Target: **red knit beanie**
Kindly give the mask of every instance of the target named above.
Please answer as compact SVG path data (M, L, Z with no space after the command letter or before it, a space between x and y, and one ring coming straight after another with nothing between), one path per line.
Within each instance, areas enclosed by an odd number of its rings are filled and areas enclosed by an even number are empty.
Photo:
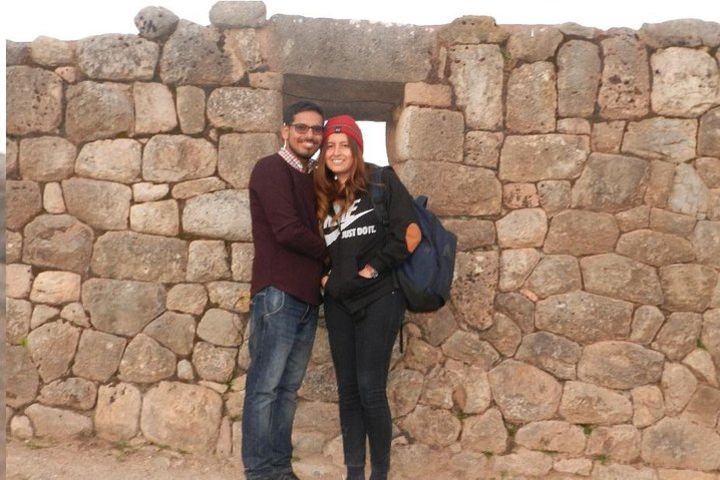
M325 143L330 135L336 133L343 133L352 138L358 145L361 151L363 151L363 139L361 131L353 117L346 115L340 115L329 119L325 125L323 136L323 143Z

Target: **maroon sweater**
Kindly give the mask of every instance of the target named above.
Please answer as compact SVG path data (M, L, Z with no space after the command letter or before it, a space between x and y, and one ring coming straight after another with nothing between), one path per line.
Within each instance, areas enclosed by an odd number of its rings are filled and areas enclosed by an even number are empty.
M315 211L315 198L312 177L293 168L277 153L259 160L253 169L249 183L253 241L255 250L252 271L251 296L268 286L273 286L309 304L320 305L320 280L326 249L324 240L320 234Z

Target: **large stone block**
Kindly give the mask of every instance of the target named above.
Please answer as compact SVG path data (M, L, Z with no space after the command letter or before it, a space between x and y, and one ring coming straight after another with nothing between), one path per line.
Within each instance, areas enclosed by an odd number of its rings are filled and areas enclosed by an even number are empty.
M536 332L525 336L515 356L516 359L526 362L544 370L561 379L576 379L576 366L581 356L581 347L576 343L563 337L547 332Z
M154 383L174 375L176 370L176 357L171 351L163 347L156 341L142 333L136 336L128 345L120 362L118 378L126 382L139 383Z
M124 441L129 440L136 436L139 430L139 423L142 399L142 393L134 386L127 383L120 383L116 385L103 385L99 387L97 405L94 416L94 425L98 436L109 441Z
M72 178L62 182L65 203L70 214L93 227L103 230L122 230L127 228L132 196L132 189L126 185L110 182L79 178Z
M213 144L202 138L194 138L182 135L155 135L146 145L144 149L142 171L144 180L155 182L177 182L192 179L205 177L214 174L217 162L217 152Z
M625 395L596 385L580 382L570 381L565 383L563 394L559 409L560 416L572 423L579 424L591 424L610 425L628 422L632 417L633 411L631 402Z
M415 409L423 387L424 378L422 374L414 370L408 369L398 369L390 372L388 380L388 398L392 413L394 418L403 417Z
M642 204L644 199L645 191L650 174L650 167L647 161L631 157L598 153L592 153L589 158L581 176L575 184L572 191L572 207L599 211L618 212Z
M273 44L268 54L272 70L290 74L340 79L402 83L424 81L431 72L431 55L435 48L436 35L433 29L410 25L391 25L366 21L274 15L270 21L270 27L273 33ZM314 44L313 61L307 61L305 45ZM358 64L357 58L367 60Z
M85 142L105 138L115 137L120 134L128 134L133 132L134 124L134 114L131 87L127 85L112 83L100 83L88 81L84 81L74 85L69 86L67 90L67 104L65 114L65 126L68 139L76 143Z
M514 360L506 360L489 372L489 379L493 397L505 419L511 422L527 422L550 419L555 415L561 398L562 386L552 376L533 366Z
M416 194L426 194L429 198L429 206L437 215L467 215L471 216L490 215L500 213L502 200L502 187L495 174L492 170L462 165L437 162L421 162L409 161L396 166L398 174L411 193Z
M255 27L259 27L263 26L265 22L266 10L265 4L260 1L247 1L243 2L223 1L219 1L212 6L209 15L211 23L221 28Z
M45 271L38 274L34 281L32 290L30 294L30 298L33 302L38 303L52 304L54 305L68 303L79 300L80 296L80 288L81 278L79 274L68 272Z
M620 233L615 218L609 213L592 212L583 210L567 210L555 215L551 221L549 231L545 241L544 252L549 253L569 254L577 256L609 252L613 251Z
M458 44L467 44L502 43L509 38L510 32L503 27L497 26L494 18L489 16L466 15L455 19L455 20L439 29L438 36L440 41L449 45Z
M546 255L540 261L528 278L525 286L540 298L545 298L552 295L564 293L582 288L581 274L578 262L576 258L570 255Z
M191 180L175 184L172 190L172 196L176 199L187 199L196 196L221 190L227 189L228 185L224 181L217 177L207 177L195 180Z
M504 61L500 48L496 45L457 45L449 48L448 57L450 68L450 83L453 85L457 104L463 109L467 126L473 129L498 130L503 126L503 107L502 98L504 75Z
M232 347L239 346L242 342L243 326L240 316L234 313L220 309L209 309L202 318L197 329L197 334L200 338L216 345Z
M72 176L77 151L76 146L61 137L47 136L20 140L19 159L20 174L24 179L45 182L62 180Z
M718 276L714 269L706 266L694 264L675 264L661 267L659 272L665 299L663 307L672 311L684 311L703 312L709 305Z
M636 122L629 122L622 144L622 152L628 153L647 158L682 163L695 157L697 126L697 120L656 117Z
M235 365L235 360L238 352L237 348L228 348L218 347L210 343L200 341L195 344L192 355L192 363L198 375L201 379L219 383L227 383L232 377Z
M680 236L643 229L623 234L620 238L616 248L618 253L627 256L644 263L658 267L675 263L683 263L693 261L695 257L692 244Z
M509 131L520 133L547 133L555 130L555 114L557 107L556 74L553 64L549 62L536 62L520 66L511 72L507 85L506 126Z
M475 166L497 169L500 153L504 138L504 134L500 132L470 131L466 133L464 147L464 163Z
M652 344L652 348L665 354L669 360L679 361L695 349L701 333L702 325L702 317L699 313L685 312L674 312L669 315L667 320L660 330Z
M77 51L78 65L87 76L92 79L117 81L152 80L160 51L160 47L158 44L133 35L106 34L106 35L93 36L80 40L77 45Z
M42 406L37 403L25 409L25 413L31 420L34 427L34 432L36 436L43 438L49 438L55 440L67 440L73 438L88 436L93 433L93 424L90 418L74 412L55 408Z
M504 248L513 248L538 247L542 246L548 228L547 223L547 217L544 210L539 208L532 209L521 209L512 211L496 222L496 228L499 245Z
M75 172L81 176L128 184L140 180L142 144L137 141L130 139L116 139L114 140L101 140L85 144L77 157Z
M482 329L487 328L492 324L492 311L494 295L498 284L499 260L497 252L491 252L457 253L454 282L452 292L452 302L456 309L456 314L459 321L467 325Z
M143 435L149 440L155 443L190 452L207 453L213 449L218 435L223 405L220 395L204 387L174 382L162 382L158 386L146 393L143 402L140 424Z
M570 179L579 177L589 153L589 138L585 136L558 134L541 135L507 136L501 152L499 175L501 180L520 182L533 182L549 179Z
M95 331L90 329L85 329L81 335L76 356L72 369L73 374L88 379L101 382L106 382L117 371L126 343L125 339L105 333Z
M651 66L653 74L652 105L653 109L657 114L678 117L697 117L718 103L718 97L720 90L720 72L717 62L706 52L696 49L676 47L671 47L651 55Z
M584 287L586 291L597 294L643 304L660 305L663 301L663 294L656 270L651 267L631 259L612 253L585 257L579 262L583 273Z
M720 448L720 435L707 427L701 426L680 418L666 418L644 431L642 443L642 460L658 467L695 469L705 471L711 471L720 468L720 455L716 455Z
M70 215L41 215L27 225L24 230L25 236L23 244L23 262L34 265L73 271L81 274L88 271L93 243L93 230Z
M720 42L720 25L716 22L705 21L697 19L678 19L657 23L647 24L643 24L638 33L640 39L649 46L653 48L664 48L673 46L694 47L706 46L710 47L717 46ZM661 480L670 480L662 478Z
M413 412L406 417L403 423L403 428L407 430L412 436L422 443L436 447L447 447L456 441L461 431L462 427L460 421L447 410L438 409L434 409L424 406L418 406Z
M693 233L692 240L698 262L702 263L715 268L720 268L720 221L700 221L697 224Z
M57 380L44 386L41 390L38 401L45 405L52 406L67 407L82 410L90 410L95 404L97 393L97 389L94 383L90 381L80 378L72 377L62 380Z
M395 147L398 161L417 161L462 162L463 158L464 126L463 114L447 110L410 106L402 110L395 131Z
M43 324L28 335L27 344L34 363L38 366L38 371L44 382L47 383L61 377L66 374L74 357L80 334L80 329L60 321Z
M111 333L127 336L132 336L138 333L151 321L164 311L166 294L162 285L140 282L103 279L90 279L83 284L82 295L82 303L89 312L93 326L99 330Z
M558 46L563 38L561 31L555 27L551 26L525 26L511 33L507 43L507 50L512 60L528 62L528 64L536 63L554 56Z
M642 117L648 113L650 100L650 75L646 47L633 36L625 34L620 34L606 39L601 42L604 58L604 65L601 85L598 96L601 117L608 119L626 119Z
M590 117L593 113L600 80L601 66L600 52L597 45L583 40L570 40L561 46L557 56L558 72L557 86L558 90L558 112L561 117Z
M201 26L185 20L180 20L175 30L165 44L160 61L159 72L163 83L185 85L218 85L235 83L243 77L245 70L241 60L233 56L225 49L221 40L221 32L214 28Z
M20 230L38 214L42 211L40 186L36 182L25 180L7 180L5 188L6 210L6 219L5 223L7 228L13 230Z
M581 291L552 296L537 303L536 320L537 328L565 336L575 341L585 344L600 341L626 338L629 334L633 307L631 303ZM604 319L600 323L597 319Z
M556 452L576 454L580 454L585 450L586 439L581 427L563 421L553 420L549 420L530 423L522 427L516 432L515 439L516 443L531 450L539 450L549 452Z
M654 339L656 334L664 322L666 317L658 307L649 305L642 305L636 309L633 316L632 331L630 337L632 341L645 345L647 345Z
M192 315L173 312L165 312L161 316L154 320L144 328L143 332L156 340L179 355L189 355L192 351L193 344L195 337L195 321Z
M486 452L498 454L506 453L508 446L508 436L502 415L498 409L492 409L478 416L474 416L464 419L461 440L463 450L477 452Z
M5 379L6 384L5 399L8 405L14 408L18 408L33 401L36 397L40 379L36 368L32 361L28 348L23 346L7 346L5 349L6 374Z
M183 231L203 237L217 238L235 241L251 241L251 227L248 191L224 190L222 191L200 195L187 200L182 216Z
M676 167L671 191L668 200L668 206L671 211L693 216L706 214L712 210L712 200L711 193L705 185L695 169L691 166L687 164L681 164Z
M221 136L219 141L218 162L218 175L237 189L248 189L250 175L255 164L258 160L277 151L279 146L277 134L265 133L248 133L242 134L232 133Z
M720 108L714 108L703 115L700 119L698 141L698 154L719 157L720 157ZM708 183L708 187L717 189L717 185L712 185Z
M168 87L160 83L154 83L136 82L133 86L133 93L135 113L135 133L139 135L171 131L177 127L177 117L175 109L175 104L172 93Z
M6 301L6 326L5 324L6 341L10 344L21 344L26 337L30 330L32 306L30 302L23 300L8 298Z
M720 158L702 157L704 158L698 158L695 162L695 168L698 174L708 188L715 189L720 188ZM715 128L720 129L720 121ZM720 156L720 151L717 155ZM720 135L718 139L720 142Z
M528 276L540 259L540 254L535 248L523 248L519 249L510 249L501 251L499 289L502 291L509 291L519 289L523 284Z
M500 360L500 356L490 343L480 339L477 333L461 330L457 330L442 344L442 351L447 357L473 365L477 366L483 370L488 370ZM432 362L427 361L422 370L426 371L440 361L439 357ZM424 359L421 358L413 362L422 364ZM426 353L422 356L431 358ZM420 344L424 343L417 341Z
M205 104L206 98L204 90L198 87L192 86L180 86L176 88L176 104L178 118L182 132L186 134L190 134L201 133L205 128Z
M197 315L203 313L208 300L208 295L203 285L193 284L179 284L172 287L168 293L167 298L167 309Z
M685 366L677 363L672 363L668 362L665 366L661 381L661 386L663 391L665 406L665 414L669 416L675 416L682 412L696 390L698 385L698 381L694 374Z
M7 134L12 135L24 135L34 133L56 133L62 121L63 86L62 79L55 74L43 69L24 66L7 67L6 77L7 87L6 93L7 97L6 111L7 117Z
M207 116L211 125L218 128L224 128L244 132L275 132L281 124L282 102L282 94L270 90L254 89L243 87L222 87L212 91L208 98L207 105Z
M150 39L161 39L172 33L178 22L178 17L171 11L163 7L145 7L138 12L134 19L134 22L141 36Z
M599 342L585 347L578 365L578 378L583 381L609 388L625 390L659 381L663 370L664 356L660 353L629 342L609 341Z
M165 200L156 202L148 202L132 206L130 209L130 227L133 231L151 234L170 236L178 235L179 231L180 217L178 203L174 200Z
M184 281L186 276L188 251L187 242L176 238L172 238L128 232L110 232L101 236L95 244L92 261L92 271L96 274L104 277L152 282L175 283Z

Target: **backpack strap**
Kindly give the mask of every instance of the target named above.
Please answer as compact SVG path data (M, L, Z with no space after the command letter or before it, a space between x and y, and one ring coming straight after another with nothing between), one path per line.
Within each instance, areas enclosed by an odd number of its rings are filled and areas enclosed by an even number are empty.
M389 215L387 209L387 198L386 194L387 186L387 171L393 167L377 167L371 172L369 182L369 191L374 210L383 227L389 227ZM405 320L401 320L399 328L399 347L401 355L404 351L404 337L403 333ZM395 272L393 272L393 282L398 289L399 285Z
M386 227L389 225L389 216L386 203L387 201L386 194L387 184L385 180L386 176L386 167L377 167L372 170L369 181L369 190L374 210L382 225Z

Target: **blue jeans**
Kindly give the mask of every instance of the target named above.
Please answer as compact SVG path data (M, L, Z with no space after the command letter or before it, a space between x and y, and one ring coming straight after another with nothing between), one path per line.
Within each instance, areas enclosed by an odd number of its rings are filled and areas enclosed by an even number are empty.
M251 480L275 474L291 472L292 445L291 434L296 407L297 391L301 385L312 350L317 326L318 307L303 302L270 285L257 293L252 300L249 344L250 364L247 374L242 427L242 455L247 479Z
M406 308L405 299L400 291L394 291L367 305L363 311L351 316L335 299L327 297L325 303L326 320L332 356L335 368L339 394L339 409L342 432L344 456L349 480L365 479L364 468L366 457L366 439L369 444L372 469L370 480L387 480L390 463L390 455L392 435L392 420L386 392L388 373L392 351Z

